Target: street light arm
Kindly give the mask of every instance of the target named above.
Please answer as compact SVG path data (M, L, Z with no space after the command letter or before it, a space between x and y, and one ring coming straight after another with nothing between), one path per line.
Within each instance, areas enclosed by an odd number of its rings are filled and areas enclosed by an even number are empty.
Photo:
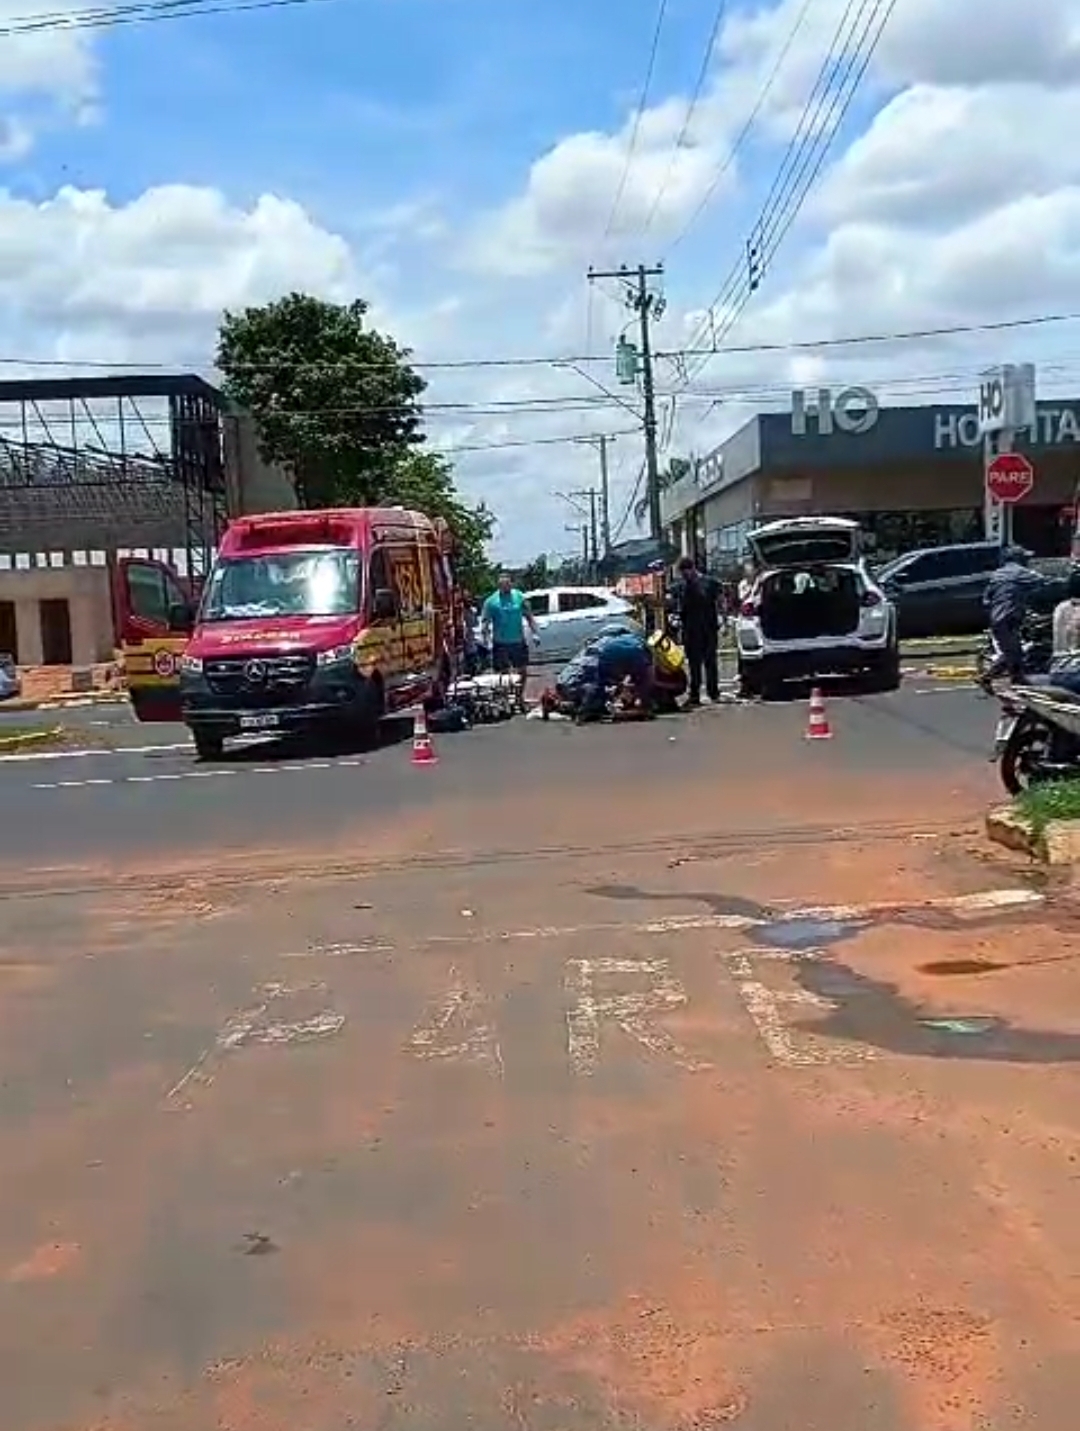
M552 365L559 368L568 368L587 381L595 388L628 412L639 422L643 422L643 414L619 395L611 390L591 374L570 360L559 360Z

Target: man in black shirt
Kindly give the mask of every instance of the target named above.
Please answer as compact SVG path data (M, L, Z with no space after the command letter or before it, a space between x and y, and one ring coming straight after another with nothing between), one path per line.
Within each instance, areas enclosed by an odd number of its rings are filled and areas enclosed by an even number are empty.
M691 557L683 557L678 566L679 575L672 594L674 606L681 620L683 645L689 670L689 706L700 706L703 673L707 693L711 701L719 701L719 673L718 662L719 586L715 580L699 571Z

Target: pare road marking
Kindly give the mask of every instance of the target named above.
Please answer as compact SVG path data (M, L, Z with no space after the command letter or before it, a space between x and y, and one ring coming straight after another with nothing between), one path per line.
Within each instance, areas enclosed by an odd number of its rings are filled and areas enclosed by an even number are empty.
M213 1043L205 1049L165 1095L166 1103L175 1105L183 1094L195 1085L212 1083L215 1065L229 1055L248 1046L285 1046L327 1038L339 1033L346 1024L345 1016L330 1007L304 1018L288 1020L273 1017L280 1006L302 994L326 993L326 986L319 982L294 985L272 982L256 989L254 1003L229 1016L219 1031Z
M30 787L36 790L52 791L106 787L139 786L250 775L261 775L354 767L367 764L363 757L336 760L293 762L270 766L252 766L240 764L234 766L139 776L102 777L50 782L36 782Z
M656 1019L687 1004L685 988L672 973L668 959L639 960L604 958L567 961L564 986L570 1002L566 1013L568 1058L572 1073L586 1077L594 1075L600 1063L604 1025L619 1030L658 1059L666 1060L689 1072L699 1072L710 1066L687 1055Z
M502 1052L492 1024L485 1019L489 1001L482 991L466 982L453 965L449 971L447 991L429 1009L406 1043L406 1050L423 1061L443 1060L476 1065L499 1078L503 1072Z
M777 950L767 947L748 946L722 957L740 999L766 1049L777 1063L789 1067L856 1064L872 1061L873 1051L844 1044L824 1043L805 1033L797 1039L784 1014L785 1010L794 1008L804 1014L809 1010L828 1011L834 1007L831 1001L800 989L774 990L757 978L755 967L758 960L776 962ZM827 956L828 951L810 949L797 952L785 951L784 963Z

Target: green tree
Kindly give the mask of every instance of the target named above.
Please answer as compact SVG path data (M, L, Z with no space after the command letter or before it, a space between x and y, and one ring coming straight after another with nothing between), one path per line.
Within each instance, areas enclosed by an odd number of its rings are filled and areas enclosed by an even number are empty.
M444 457L423 448L421 397L427 385L408 363L409 353L391 338L364 325L369 306L361 299L342 306L296 292L267 305L223 314L216 358L226 395L254 416L263 458L288 470L304 507L403 505L446 520L457 539L459 579L474 591L491 590L496 576L484 553L496 521L485 505L469 506L456 490L452 468Z
M340 305L295 292L266 305L223 314L215 363L223 376L225 393L256 418L262 459L279 464L292 476L302 506L373 505L384 499L386 484L397 463L422 441L420 400L427 384L408 363L409 351L365 324L368 304L362 300Z
M693 466L692 460L675 456L670 458L666 466L659 474L659 490L662 492L673 486L691 473ZM647 489L635 505L634 512L635 520L640 523L644 520L649 510L649 495Z
M397 459L390 468L378 499L384 503L405 506L434 518L444 518L453 533L457 544L456 564L458 577L462 584L475 594L485 594L494 588L497 572L487 558L486 549L495 525L494 515L483 503L473 508L462 500L454 484L452 467L444 456L430 451L412 450Z
M541 554L525 565L521 570L518 576L517 584L521 590L533 590L546 587L552 584L548 560L546 554Z

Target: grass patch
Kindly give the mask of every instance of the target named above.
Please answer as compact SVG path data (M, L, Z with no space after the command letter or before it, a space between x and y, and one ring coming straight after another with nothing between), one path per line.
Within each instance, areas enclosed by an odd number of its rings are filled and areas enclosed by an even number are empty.
M1015 806L1019 813L1030 823L1035 834L1042 834L1050 822L1062 820L1080 820L1080 779L1043 784L1027 790L1016 797Z

